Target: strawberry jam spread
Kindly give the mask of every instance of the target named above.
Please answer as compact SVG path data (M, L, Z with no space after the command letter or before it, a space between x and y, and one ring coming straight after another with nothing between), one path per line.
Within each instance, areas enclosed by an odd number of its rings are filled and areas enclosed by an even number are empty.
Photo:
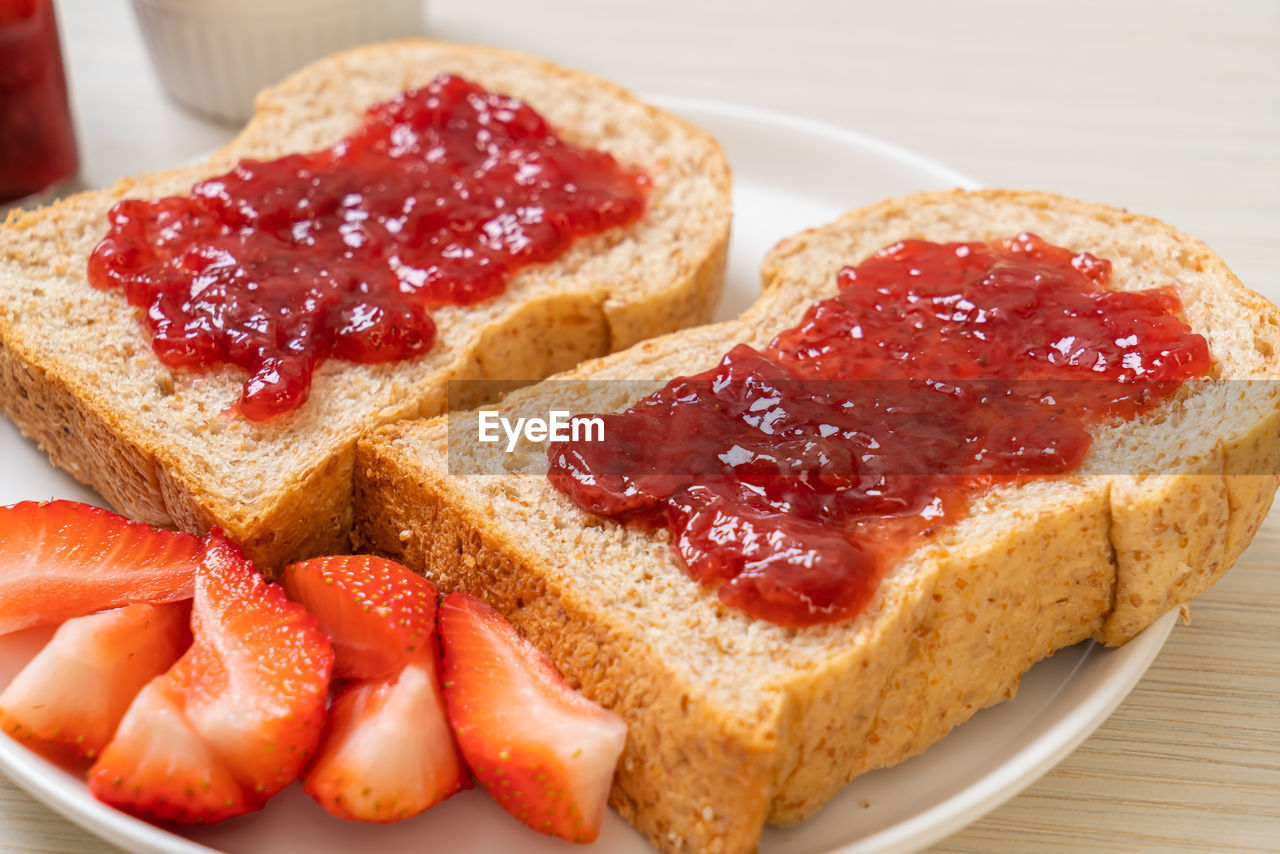
M1079 466L1091 443L1090 425L1143 412L1175 392L1182 380L1206 374L1212 365L1207 343L1179 318L1180 302L1171 290L1109 291L1110 262L1074 253L1025 234L996 243L940 244L911 240L891 245L857 266L840 269L838 295L812 305L799 325L780 334L763 351L739 344L710 371L671 382L622 413L603 415L605 442L556 442L549 447L549 479L582 508L623 523L670 531L675 552L692 577L717 589L720 600L759 618L797 627L855 617L867 605L885 568L917 542L961 515L979 490L1031 476L1067 473Z
M603 152L564 142L528 105L448 74L369 110L355 132L329 149L266 161L243 160L230 173L195 184L189 196L119 202L109 213L110 230L90 257L89 278L96 286L122 289L131 303L143 309L156 354L169 367L203 369L229 362L250 372L237 409L256 422L296 408L307 399L314 370L327 357L374 364L411 358L429 351L436 335L430 307L473 304L498 295L515 271L557 258L575 239L636 221L644 210L649 179Z

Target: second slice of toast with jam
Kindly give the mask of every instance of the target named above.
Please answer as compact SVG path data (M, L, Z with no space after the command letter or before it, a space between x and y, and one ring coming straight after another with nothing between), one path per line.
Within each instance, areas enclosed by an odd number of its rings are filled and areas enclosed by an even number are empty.
M729 168L717 143L703 132L603 80L506 51L413 40L360 48L313 64L260 96L254 118L234 141L199 165L134 178L27 213L14 212L0 229L0 407L60 465L136 520L201 532L218 525L264 567L349 548L352 466L357 435L375 425L446 411L451 380L467 380L472 404L493 391L485 382L527 383L646 338L707 320L721 287L731 213Z
M357 532L367 546L427 574L438 585L482 595L555 660L572 685L625 717L630 727L611 802L657 846L670 851L751 852L765 823L790 824L809 816L854 775L913 756L983 707L1013 696L1023 672L1054 650L1089 638L1116 645L1211 585L1245 549L1270 506L1280 472L1280 311L1242 285L1207 246L1155 220L1048 194L990 190L917 195L873 205L781 242L765 257L763 297L736 320L659 337L513 394L487 416L474 411L384 427L361 442L357 460ZM480 438L500 418L553 420L552 411L589 415L548 446L545 428L511 443Z

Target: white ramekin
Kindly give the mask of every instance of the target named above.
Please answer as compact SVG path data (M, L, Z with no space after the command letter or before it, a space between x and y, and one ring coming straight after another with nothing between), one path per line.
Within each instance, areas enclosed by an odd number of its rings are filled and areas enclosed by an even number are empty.
M364 43L416 35L421 33L423 0L133 0L133 6L155 67L166 89L177 100L203 113L231 122L242 122L250 116L256 92L312 61L337 50Z

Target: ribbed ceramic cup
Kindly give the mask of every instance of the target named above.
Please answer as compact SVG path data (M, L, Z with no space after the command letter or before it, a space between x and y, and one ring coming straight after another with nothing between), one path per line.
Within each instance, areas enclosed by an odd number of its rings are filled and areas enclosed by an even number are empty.
M164 86L174 98L200 112L230 122L242 122L251 116L254 98L260 90L310 62L338 50L369 42L419 35L422 30L423 0L133 0L133 6L155 67Z

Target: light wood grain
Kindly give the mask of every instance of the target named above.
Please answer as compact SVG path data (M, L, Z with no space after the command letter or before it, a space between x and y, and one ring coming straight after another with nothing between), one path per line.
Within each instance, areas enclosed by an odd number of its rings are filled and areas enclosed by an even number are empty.
M1051 189L1165 218L1213 245L1249 286L1280 302L1280 4L1274 0L1033 3L1008 1L857 3L835 0L781 3L770 0L660 0L584 3L567 0L432 0L429 21L439 37L517 47L614 78L639 91L678 93L781 109L872 133L940 159L993 185ZM1192 625L1178 627L1148 674L1118 711L1076 753L1021 795L933 851L1054 854L1061 852L1280 852L1280 516L1274 516L1239 565L1194 605ZM223 142L232 131L183 113L165 100L150 70L125 0L61 0L60 5L88 183L96 184L196 156ZM0 850L102 853L115 850L74 828L0 779Z

